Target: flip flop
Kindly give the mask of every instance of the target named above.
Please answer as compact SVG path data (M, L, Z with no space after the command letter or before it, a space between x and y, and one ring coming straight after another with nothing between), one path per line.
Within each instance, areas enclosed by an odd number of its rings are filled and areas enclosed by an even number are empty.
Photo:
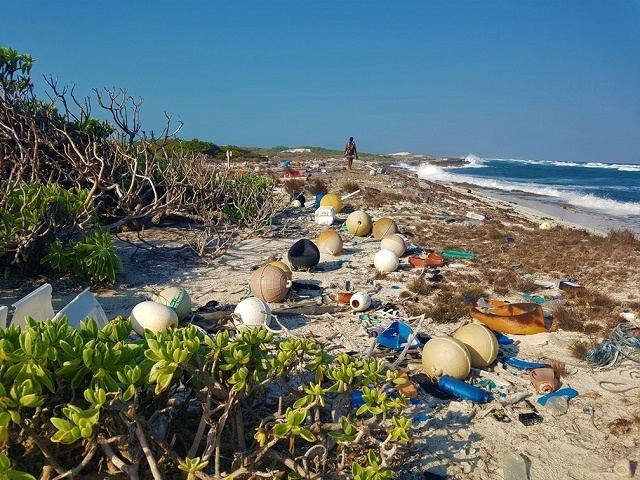
M544 406L550 398L555 397L562 396L566 396L570 399L575 397L579 394L575 389L568 387L569 388L564 388L548 394L541 397L537 400L539 404Z

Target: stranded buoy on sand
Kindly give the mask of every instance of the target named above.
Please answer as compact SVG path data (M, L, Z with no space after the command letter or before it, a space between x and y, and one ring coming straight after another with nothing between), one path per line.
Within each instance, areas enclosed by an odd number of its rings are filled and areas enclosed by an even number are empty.
M372 228L372 222L370 217L364 210L358 210L353 212L347 217L346 222L346 226L350 234L354 236L364 237L370 233Z
M498 352L498 342L496 337L488 328L483 325L475 324L468 324L458 329L454 334L453 337L461 342L466 346L470 356L472 367L485 367L491 364L496 359Z
M170 307L175 311L180 321L186 318L190 313L192 306L191 300L188 294L184 288L175 286L163 289L159 294L152 296L153 301Z
M406 243L404 239L401 235L397 234L391 234L382 238L380 245L380 248L394 251L398 257L402 257L406 251Z
M131 323L133 328L139 335L143 336L145 328L155 333L163 331L168 328L177 328L179 320L176 312L171 308L163 304L151 301L145 301L136 305L133 309L130 315Z
M311 240L305 239L300 239L291 246L288 253L288 258L289 262L294 269L309 269L317 265L320 259L320 252L317 246Z
M340 213L343 207L342 200L340 196L334 193L328 193L321 198L320 202L320 206L324 206L333 207L336 213Z
M288 280L292 281L292 271L289 267L288 265L281 261L271 261L270 264L284 271L286 276Z
M328 230L321 233L318 237L316 242L318 248L321 253L328 253L331 255L339 255L343 253L343 241L340 235L336 231L332 230Z
M468 351L464 344L455 338L445 336L431 338L425 345L422 354L422 361L425 372L431 379L438 379L444 375L448 375L457 379L462 380L466 378L470 372L471 364L470 356Z
M254 297L250 297L241 301L236 307L234 311L234 315L244 325L248 327L269 326L271 321L271 310L268 304L259 298Z
M375 254L374 259L374 264L376 268L379 272L385 273L389 273L394 271L398 268L399 264L399 260L397 254L392 250L380 250Z
M249 282L251 289L252 295L266 302L281 302L285 297L291 286L284 271L273 265L267 264L257 269L251 277Z
M357 292L351 296L350 301L350 305L353 310L357 312L365 311L370 307L371 303L371 299L369 295L365 292Z
M393 234L397 232L397 226L394 220L384 217L373 223L372 232L374 238L379 240L383 238L388 235Z

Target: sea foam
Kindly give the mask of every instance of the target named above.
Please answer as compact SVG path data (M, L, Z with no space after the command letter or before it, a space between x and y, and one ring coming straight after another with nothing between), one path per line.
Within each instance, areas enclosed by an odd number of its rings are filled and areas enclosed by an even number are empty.
M621 202L576 190L552 187L534 183L522 183L503 181L490 178L479 178L447 171L441 167L428 163L415 167L408 167L417 173L419 177L427 180L478 185L476 186L508 192L522 192L550 197L567 204L583 208L602 211L615 216L640 215L640 202ZM450 169L456 171L455 167Z

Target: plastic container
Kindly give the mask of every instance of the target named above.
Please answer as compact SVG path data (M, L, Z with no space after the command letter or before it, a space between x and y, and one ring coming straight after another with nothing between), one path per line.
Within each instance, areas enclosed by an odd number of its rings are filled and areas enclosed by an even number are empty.
M504 470L503 477L504 480L528 480L529 478L524 458L519 454L510 451L503 459L503 466Z
M315 197L314 208L316 208L316 209L320 207L321 199L327 194L325 193L317 193Z
M462 399L469 400L476 403L485 403L491 401L491 396L489 392L444 374L438 381L438 389Z
M13 304L15 310L12 319L12 325L24 328L26 324L25 317L29 316L38 322L43 322L48 319L52 319L55 314L52 304L52 286L46 283L41 286Z
M334 208L330 206L320 206L315 212L315 222L318 224L328 225L332 225L335 219L336 212Z
M556 416L560 416L566 414L568 407L568 397L564 395L549 398L545 405L545 407L552 415Z

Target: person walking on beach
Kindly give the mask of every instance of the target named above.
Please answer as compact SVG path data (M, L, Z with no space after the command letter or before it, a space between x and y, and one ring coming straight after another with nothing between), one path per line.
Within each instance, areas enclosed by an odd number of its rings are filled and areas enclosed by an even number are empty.
M349 170L352 169L352 163L354 158L358 160L358 155L356 145L352 136L349 140L345 146L345 150L344 154L347 158L347 167Z

